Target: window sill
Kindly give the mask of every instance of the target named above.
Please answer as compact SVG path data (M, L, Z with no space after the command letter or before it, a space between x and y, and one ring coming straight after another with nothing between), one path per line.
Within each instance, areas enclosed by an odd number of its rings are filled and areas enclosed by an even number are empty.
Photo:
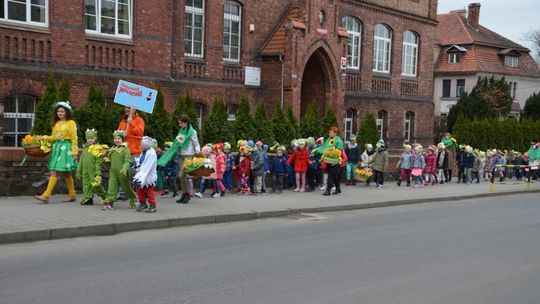
M349 74L361 74L361 70L358 68L346 68L344 71Z
M441 100L448 101L454 101L459 99L459 97L440 97Z
M3 28L15 30L20 30L28 32L33 32L43 34L51 34L51 32L48 26L38 26L20 23L14 23L7 21L2 20L1 22L0 20L0 28Z
M134 46L132 39L122 38L111 36L105 36L103 35L86 33L85 35L87 40L112 43L117 43L127 45Z
M405 75L401 75L401 80L409 81L414 82L418 82L418 80L417 76L411 76Z
M242 66L240 62L241 61L234 61L224 60L223 63L224 67L238 68L242 67Z
M373 76L376 77L382 78L386 78L390 79L391 78L391 74L390 73L382 72L373 71Z
M206 64L206 60L204 58L194 57L190 57L187 55L185 55L185 61L186 63L201 64Z

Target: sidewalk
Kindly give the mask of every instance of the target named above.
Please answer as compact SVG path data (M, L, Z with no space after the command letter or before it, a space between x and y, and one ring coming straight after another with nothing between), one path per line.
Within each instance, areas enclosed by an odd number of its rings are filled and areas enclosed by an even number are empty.
M116 210L102 211L100 205L82 206L77 203L60 203L64 195L54 195L47 205L39 203L32 197L0 197L0 244L7 243L54 239L94 235L108 235L130 231L173 227L187 225L205 224L283 216L296 213L309 213L350 210L429 202L450 201L482 197L536 192L540 192L540 183L525 184L512 181L506 184L495 184L491 193L489 183L467 185L452 183L415 189L407 187L397 187L394 182L387 183L384 189L377 189L361 185L356 187L342 186L343 193L339 195L323 196L319 190L309 193L296 193L289 189L280 194L269 194L262 196L242 196L235 194L229 194L222 198L214 199L207 196L201 199L195 197L186 205L178 204L171 198L158 199L158 212L153 214L139 213L129 207L128 202L117 202L115 206Z

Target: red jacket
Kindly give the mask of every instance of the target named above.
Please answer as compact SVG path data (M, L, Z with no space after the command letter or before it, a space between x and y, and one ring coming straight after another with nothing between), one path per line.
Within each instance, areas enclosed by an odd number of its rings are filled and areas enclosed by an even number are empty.
M142 139L144 135L145 124L143 119L135 112L132 117L132 121L128 127L127 120L127 115L125 115L121 121L118 126L118 130L126 130L125 142L127 142L130 154L135 155L140 155L142 151L140 146Z
M217 175L217 179L222 179L225 171L225 155L223 152L216 154L216 168L215 170Z
M245 176L249 176L250 175L251 167L251 156L244 157L246 158L241 159L239 164L238 171L239 176L242 176L243 173Z
M437 168L437 156L434 152L433 154L428 154L425 156L425 160L426 166L424 170L425 173L435 173L435 169Z
M307 149L303 149L297 148L291 155L288 160L289 165L293 165L294 163L294 172L307 172L309 163L309 157Z

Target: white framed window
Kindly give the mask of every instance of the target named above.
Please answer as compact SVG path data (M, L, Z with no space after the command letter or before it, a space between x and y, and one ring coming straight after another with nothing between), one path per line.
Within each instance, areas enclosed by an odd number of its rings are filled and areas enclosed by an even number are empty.
M132 34L132 0L84 0L85 20L84 19L86 33L96 34L110 36L115 36L125 38L131 38Z
M184 24L184 52L186 57L204 58L204 38L205 16L205 0L186 0Z
M228 104L227 107L227 112L228 116L227 120L232 122L236 120L236 116L238 111L238 105L234 104Z
M195 108L197 112L198 116L197 121L197 125L199 130L202 130L204 117L205 113L205 106L203 103L199 102L195 103Z
M352 69L360 69L360 58L361 44L360 46L361 38L362 26L360 22L355 18L348 16L342 18L342 26L346 28L349 34L347 60L347 68Z
M0 20L37 26L48 26L48 18L49 0L0 0Z
M350 109L346 111L346 116L344 119L344 137L346 141L349 141L351 137L354 133L354 128L356 117L356 110L354 109Z
M16 95L9 96L4 99L3 130L4 128L3 137L3 146L21 146L21 142L25 135L30 134L32 128L34 123L36 98L32 96L23 94L14 94Z
M415 113L410 111L409 111L405 113L404 128L404 139L408 141L412 141L413 139L414 129L415 117Z
M507 67L511 67L516 68L514 67L519 67L519 58L514 56L505 56L504 66L505 65Z
M224 8L224 39L223 37L224 60L228 61L237 62L240 60L240 56L241 28L241 12L242 10L240 4L234 1L226 1Z
M457 79L456 84L456 97L461 97L461 96L465 91L465 79Z
M450 64L454 64L459 63L460 59L460 53L449 53L448 56L448 63Z
M414 33L410 31L404 31L403 41L402 70L402 75L409 76L417 76L417 71L418 49L419 41L418 36Z
M375 25L374 34L374 39L373 62L373 71L377 72L388 73L390 72L390 58L391 52L390 48L391 44L391 32L389 28L381 24Z
M377 128L379 135L380 138L386 141L387 139L387 125L388 115L386 111L382 110L378 111L376 120Z

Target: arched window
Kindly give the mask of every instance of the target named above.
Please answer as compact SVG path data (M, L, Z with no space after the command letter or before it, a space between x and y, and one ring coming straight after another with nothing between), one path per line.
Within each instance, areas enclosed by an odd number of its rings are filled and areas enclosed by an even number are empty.
M24 136L30 133L34 123L36 98L32 96L24 94L17 94L8 96L4 100L3 131L3 146L21 146L21 142Z
M403 44L402 67L402 75L409 76L416 76L417 74L418 46L419 42L418 36L414 33L410 31L405 31L403 38Z
M226 1L224 8L223 47L224 53L223 55L225 60L228 61L238 62L240 59L240 52L241 30L241 8L240 4L234 1Z
M415 117L415 113L410 111L405 112L404 129L404 139L411 142L414 141L414 137Z
M350 141L351 135L355 134L356 127L355 129L356 123L356 112L358 112L354 109L350 109L346 111L346 116L344 120L344 137L346 141Z
M205 14L205 0L186 0L184 19L184 48L185 56L189 57L204 58L204 44Z
M391 33L390 29L386 26L381 24L375 25L374 34L374 38L373 61L373 71L377 72L388 73L390 72L391 38Z
M346 28L349 34L348 46L347 61L347 68L354 69L359 69L360 65L360 56L361 46L360 48L362 26L360 22L355 18L348 16L342 18L342 26Z
M387 128L388 118L388 114L386 111L382 110L377 112L377 116L377 120L376 120L379 137L384 140L387 141Z

